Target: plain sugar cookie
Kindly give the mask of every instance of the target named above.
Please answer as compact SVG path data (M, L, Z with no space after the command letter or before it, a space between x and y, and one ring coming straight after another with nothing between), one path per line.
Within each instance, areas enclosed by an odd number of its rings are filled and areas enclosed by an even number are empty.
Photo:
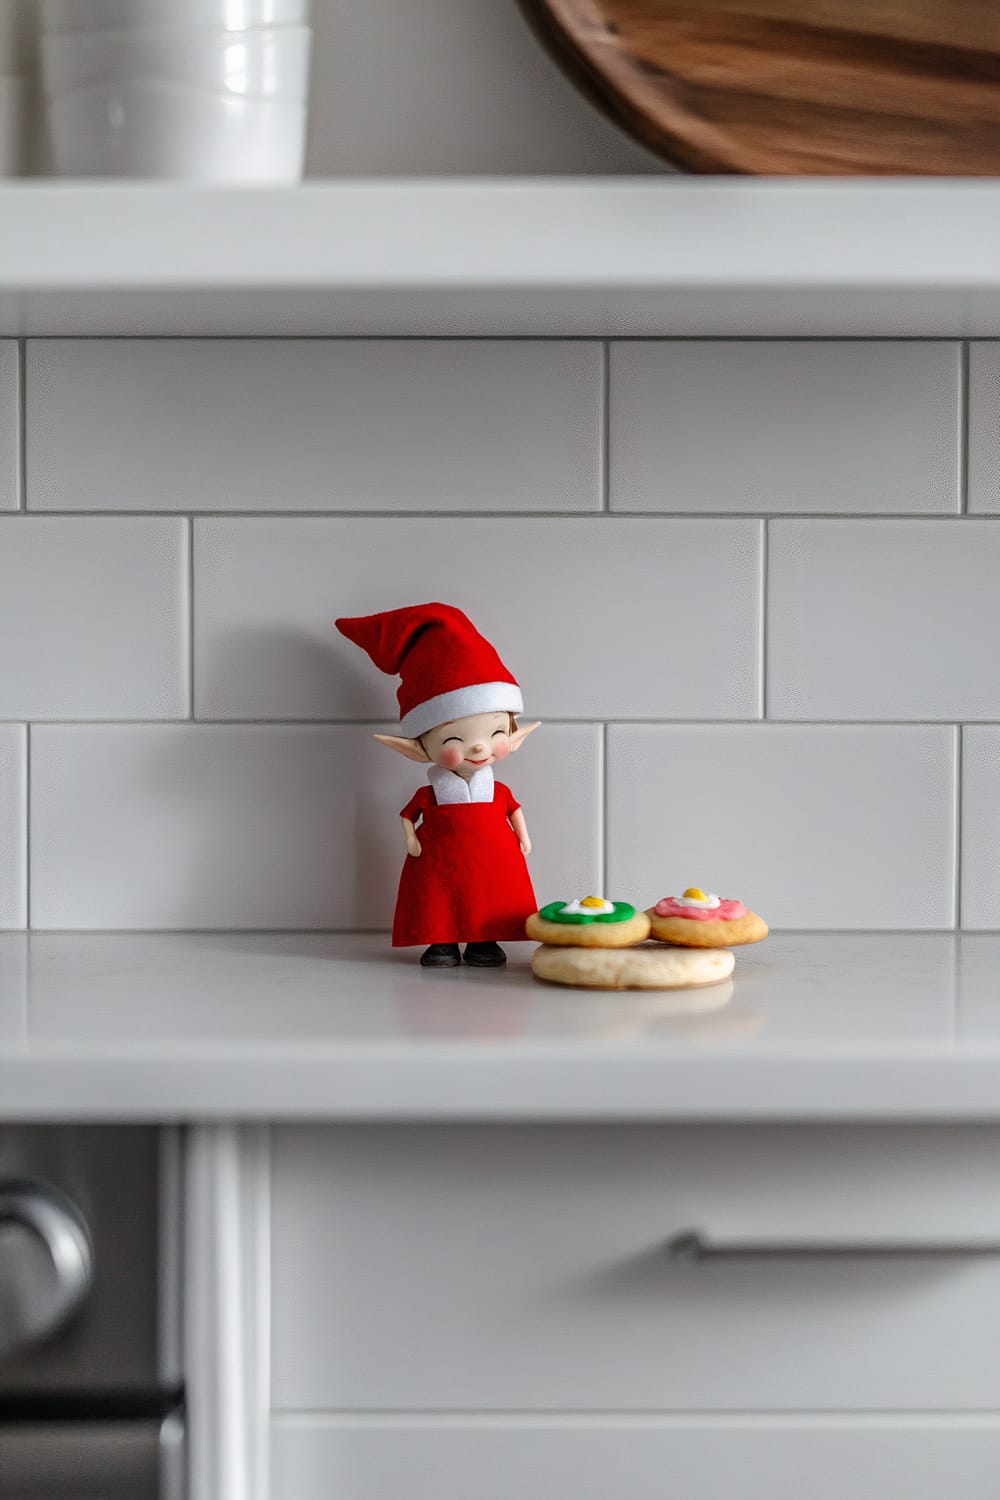
M735 957L731 952L718 949L705 950L648 945L626 949L589 948L543 945L532 955L531 968L537 978L553 983L597 989L684 990L716 985L729 978L734 969Z

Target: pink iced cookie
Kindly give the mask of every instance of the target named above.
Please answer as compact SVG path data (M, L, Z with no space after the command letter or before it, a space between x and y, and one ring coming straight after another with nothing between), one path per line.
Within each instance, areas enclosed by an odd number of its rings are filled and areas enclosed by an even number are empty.
M747 915L747 909L740 901L720 899L715 907L698 907L674 897L665 897L658 902L653 909L656 915L663 917L678 916L691 920L706 921L730 921Z
M725 899L693 887L685 890L681 897L666 896L647 911L651 922L651 936L663 942L692 947L728 947L756 942L767 936L768 928L764 920L735 899Z

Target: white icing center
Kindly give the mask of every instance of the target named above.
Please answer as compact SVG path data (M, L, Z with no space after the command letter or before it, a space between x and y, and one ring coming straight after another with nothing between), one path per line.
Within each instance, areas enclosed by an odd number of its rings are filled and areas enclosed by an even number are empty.
M600 906L589 905L585 906L582 903L582 897L563 906L559 913L563 915L596 915L613 913L615 904L603 899Z
M720 906L721 900L717 895L709 894L705 900L683 896L678 896L673 898L676 905L704 909L715 909Z

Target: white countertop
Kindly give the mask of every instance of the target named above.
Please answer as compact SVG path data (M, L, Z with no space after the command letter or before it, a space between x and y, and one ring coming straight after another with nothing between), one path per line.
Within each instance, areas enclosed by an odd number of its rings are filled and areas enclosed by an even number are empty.
M35 1119L698 1119L1000 1119L1000 934L778 934L738 953L730 1001L722 1010L686 1019L664 1017L659 996L563 990L534 981L527 964L532 944L511 944L507 971L421 971L414 950L391 951L386 935L199 934L0 934L0 1119Z
M771 179L675 176L651 177L318 180L287 188L218 188L122 181L5 181L0 189L0 336L226 335L685 336L1000 336L1000 183L987 179Z

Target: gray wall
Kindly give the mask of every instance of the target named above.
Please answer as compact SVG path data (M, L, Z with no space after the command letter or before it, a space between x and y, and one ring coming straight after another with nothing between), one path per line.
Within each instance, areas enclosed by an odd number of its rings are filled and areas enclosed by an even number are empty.
M666 166L629 139L578 94L535 39L514 0L313 0L315 46L307 174L314 175L609 173L662 172Z

